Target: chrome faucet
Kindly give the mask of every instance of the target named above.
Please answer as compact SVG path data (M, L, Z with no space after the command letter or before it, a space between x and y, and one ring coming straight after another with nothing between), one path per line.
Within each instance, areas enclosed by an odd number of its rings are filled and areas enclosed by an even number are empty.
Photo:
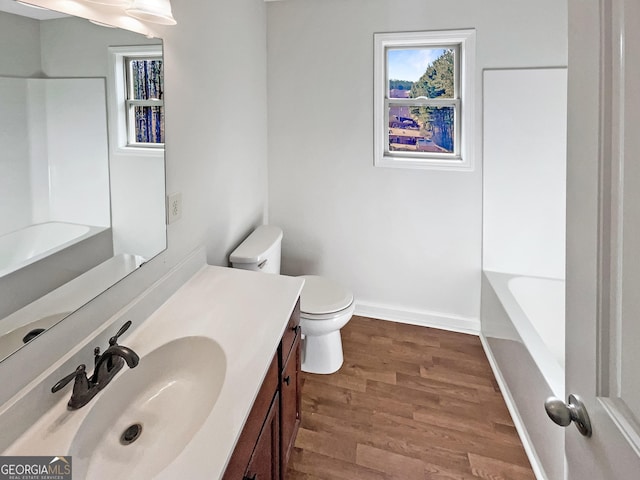
M130 348L117 344L118 339L131 325L131 321L127 321L109 341L109 346L101 355L99 346L94 349L94 371L91 377L87 377L85 364L79 365L74 372L63 378L52 387L52 393L59 391L72 380L74 380L73 392L67 407L72 410L79 409L85 405L101 390L107 385L123 367L125 363L131 368L135 368L139 362L139 356Z

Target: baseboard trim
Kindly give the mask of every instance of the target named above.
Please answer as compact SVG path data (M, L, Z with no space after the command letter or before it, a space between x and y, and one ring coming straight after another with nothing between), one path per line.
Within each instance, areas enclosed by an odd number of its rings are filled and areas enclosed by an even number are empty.
M504 400L515 426L537 480L548 480L541 463L533 447L529 436L523 422L515 405L513 398L494 357L490 347L484 335L481 333L479 335L482 345L502 394Z
M409 310L366 302L362 302L356 301L355 311L355 315L396 322L434 328L451 331L469 334L478 335L480 331L480 323L479 319L471 318L448 314L425 311Z

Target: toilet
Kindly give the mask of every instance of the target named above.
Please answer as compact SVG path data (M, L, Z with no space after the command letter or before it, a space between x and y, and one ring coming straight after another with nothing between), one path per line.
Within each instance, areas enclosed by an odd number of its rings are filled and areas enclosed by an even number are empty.
M325 277L314 275L305 275L300 277L305 280L300 301L300 318L303 342L302 347L302 370L309 373L330 374L339 370L343 362L343 355L340 331L352 317L354 309L354 296L348 289ZM281 245L283 234L279 227L264 225L259 227L246 238L231 254L229 258L233 268L237 268L268 273L280 274Z

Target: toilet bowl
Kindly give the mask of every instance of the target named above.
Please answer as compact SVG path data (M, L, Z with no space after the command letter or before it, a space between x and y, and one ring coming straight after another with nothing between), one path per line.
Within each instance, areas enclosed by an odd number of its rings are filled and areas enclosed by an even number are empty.
M309 373L326 374L335 373L343 364L343 354L340 330L351 319L354 309L354 297L350 291L327 278L315 275L301 276L305 281L300 300L300 323L302 335L302 370ZM233 267L269 273L280 273L282 230L274 226L263 225L250 234L231 254L229 259Z
M343 354L340 330L351 319L354 309L353 294L343 287L324 277L312 275L301 276L306 281L301 295L300 318L303 341L302 370L309 373L324 374L330 374L339 370L343 362Z

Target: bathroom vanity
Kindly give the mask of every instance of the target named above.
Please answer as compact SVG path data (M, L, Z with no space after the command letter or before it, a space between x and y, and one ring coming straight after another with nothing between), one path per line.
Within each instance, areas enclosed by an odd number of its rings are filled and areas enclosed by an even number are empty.
M171 480L178 478L209 479L282 479L300 420L300 352L299 297L304 281L298 278L202 265L187 275L176 269L111 319L83 344L78 346L0 408L0 428L23 421L19 433L1 455L67 455L72 457L74 479L148 478ZM126 367L84 407L70 411L66 406L72 391L70 385L55 394L50 393L51 386L81 363L91 365L93 347L104 345L125 320L132 320L134 326L119 339L119 343L135 351L140 357L139 365L132 369ZM127 445L121 441L133 425L139 425L139 437Z
M300 301L298 300L279 346L270 366L226 470L223 480L246 479L277 480L285 478L286 468L300 422L301 393L300 370L301 362L300 335Z

